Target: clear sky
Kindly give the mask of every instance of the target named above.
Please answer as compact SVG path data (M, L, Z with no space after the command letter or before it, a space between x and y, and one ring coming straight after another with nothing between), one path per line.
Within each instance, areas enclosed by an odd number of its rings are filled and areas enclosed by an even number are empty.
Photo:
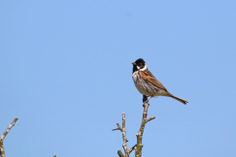
M236 156L236 105L235 101L236 75L236 0L200 0L196 1L180 0L149 0L143 1L121 0L117 1L109 0L92 1L62 0L38 0L2 1L0 3L0 107L0 133L2 134L15 117L20 118L4 140L5 149L7 157L23 156L30 157L51 157L55 154L59 157L79 156L90 157L100 156L115 157L117 150L122 149L122 142L121 133L117 131L113 132L117 122L121 122L121 113L126 112L128 147L132 147L136 141L136 134L140 126L142 111L142 95L136 90L132 78L132 62L141 57L146 61L149 69L166 88L173 94L189 101L189 105L184 105L173 99L165 97L159 97L150 101L149 115L157 118L146 125L143 140L143 157L231 157Z

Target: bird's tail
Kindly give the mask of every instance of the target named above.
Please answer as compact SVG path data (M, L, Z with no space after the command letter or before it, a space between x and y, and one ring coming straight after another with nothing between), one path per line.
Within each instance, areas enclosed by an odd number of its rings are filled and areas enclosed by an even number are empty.
M185 105L189 102L188 101L180 98L171 94L167 95L177 100Z

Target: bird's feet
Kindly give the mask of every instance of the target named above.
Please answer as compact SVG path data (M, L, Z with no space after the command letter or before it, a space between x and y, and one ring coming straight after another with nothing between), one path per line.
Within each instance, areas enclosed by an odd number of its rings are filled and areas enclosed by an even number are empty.
M149 96L143 95L143 107L146 102L149 106L149 102L148 104L149 100L153 97L151 97L148 99Z
M143 102L144 104L147 100L148 96L144 95L143 96Z

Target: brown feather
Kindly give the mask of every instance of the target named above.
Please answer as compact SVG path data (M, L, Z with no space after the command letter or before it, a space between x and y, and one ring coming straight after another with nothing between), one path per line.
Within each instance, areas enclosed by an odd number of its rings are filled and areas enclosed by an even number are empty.
M169 93L167 90L155 77L149 70L143 70L145 71L140 71L140 75L142 79L149 83L150 83L156 87L161 89Z

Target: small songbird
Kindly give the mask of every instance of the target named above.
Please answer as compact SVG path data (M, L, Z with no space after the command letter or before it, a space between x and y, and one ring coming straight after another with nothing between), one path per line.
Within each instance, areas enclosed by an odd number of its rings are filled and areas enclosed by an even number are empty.
M131 64L133 64L133 70L132 77L135 85L139 92L145 96L150 96L150 98L143 103L145 103L149 101L152 97L159 96L165 96L173 98L177 100L186 105L189 102L185 100L175 96L168 92L166 88L155 78L153 74L149 71L145 62L142 58L140 58Z

